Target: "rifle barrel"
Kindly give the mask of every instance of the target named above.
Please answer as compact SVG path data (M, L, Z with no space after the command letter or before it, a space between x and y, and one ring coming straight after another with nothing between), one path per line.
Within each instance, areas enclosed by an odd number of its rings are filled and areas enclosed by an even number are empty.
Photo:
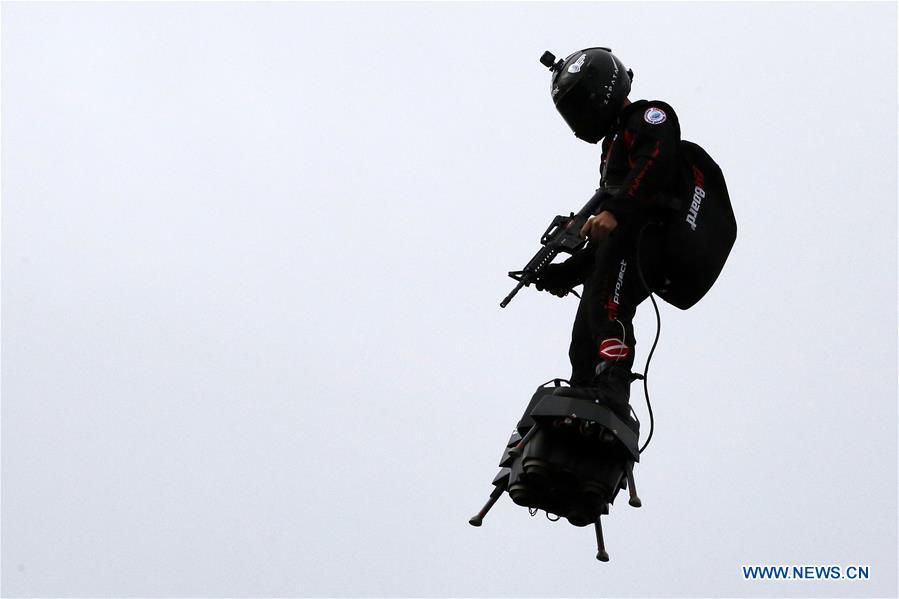
M509 294L500 304L500 308L505 308L508 304L518 292L524 285L524 281L520 281L516 286Z

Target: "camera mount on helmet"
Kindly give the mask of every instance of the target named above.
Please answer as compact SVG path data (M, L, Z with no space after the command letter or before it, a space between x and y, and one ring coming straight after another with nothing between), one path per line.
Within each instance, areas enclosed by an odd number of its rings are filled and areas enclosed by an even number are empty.
M560 70L564 62L563 60L556 61L556 56L549 51L545 51L540 59L540 63L547 67L549 69L554 72Z

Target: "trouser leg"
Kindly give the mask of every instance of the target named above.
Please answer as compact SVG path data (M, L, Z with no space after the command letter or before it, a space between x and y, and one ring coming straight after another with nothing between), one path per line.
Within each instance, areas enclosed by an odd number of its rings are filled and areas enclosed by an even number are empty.
M570 381L573 386L586 386L590 385L595 374L597 348L590 324L591 302L586 300L586 291L584 291L579 303L572 330L571 343L569 349L569 357L572 368Z
M611 270L610 264L615 263L620 245L617 238L611 238L593 246L594 259L584 283L582 294L573 326L569 356L572 366L571 381L573 385L590 386L595 378L599 355L599 343L607 327L604 305L609 297Z
M636 259L639 226L628 229L622 228L602 245L597 246L593 267L585 282L573 328L569 355L572 366L572 385L590 385L599 369L628 379L634 362L635 337L632 322L637 306L648 296L638 275ZM653 226L644 233L640 255L644 275L651 286L658 276L660 260L661 236Z

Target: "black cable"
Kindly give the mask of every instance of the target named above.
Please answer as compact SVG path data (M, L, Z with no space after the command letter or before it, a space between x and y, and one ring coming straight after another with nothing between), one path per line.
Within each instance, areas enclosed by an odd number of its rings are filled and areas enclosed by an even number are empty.
M661 226L661 223L650 222L643 225L638 234L637 241L636 259L637 263L637 270L640 280L652 303L656 315L657 327L655 338L647 359L642 377L646 402L650 421L650 430L644 445L638 450L641 455L649 444L654 432L654 418L648 388L648 372L651 360L658 343L660 336L661 322L659 309L653 293L648 285L644 275L640 258L640 252L643 234L648 226L653 225Z

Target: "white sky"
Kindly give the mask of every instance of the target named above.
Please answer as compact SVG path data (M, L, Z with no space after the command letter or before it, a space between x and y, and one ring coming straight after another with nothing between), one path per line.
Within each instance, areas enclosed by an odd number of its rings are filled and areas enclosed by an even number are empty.
M288 4L5 4L2 22L2 593L8 596L246 595L591 596L895 596L897 591L896 4L874 4ZM689 313L664 306L662 340L651 370L657 433L636 472L643 510L619 502L604 523L611 564L595 562L593 531L533 518L505 496L478 531L466 523L486 498L503 443L537 384L568 373L567 343L576 303L525 289L504 312L497 305L513 284L504 272L524 265L553 214L579 209L597 184L598 150L575 139L551 106L548 73L536 60L546 48L562 55L592 45L609 45L636 75L632 98L664 98L677 110L685 137L705 145L725 171L741 232L718 286ZM740 564L870 564L868 582L745 582ZM640 365L655 329L648 301L637 315Z

